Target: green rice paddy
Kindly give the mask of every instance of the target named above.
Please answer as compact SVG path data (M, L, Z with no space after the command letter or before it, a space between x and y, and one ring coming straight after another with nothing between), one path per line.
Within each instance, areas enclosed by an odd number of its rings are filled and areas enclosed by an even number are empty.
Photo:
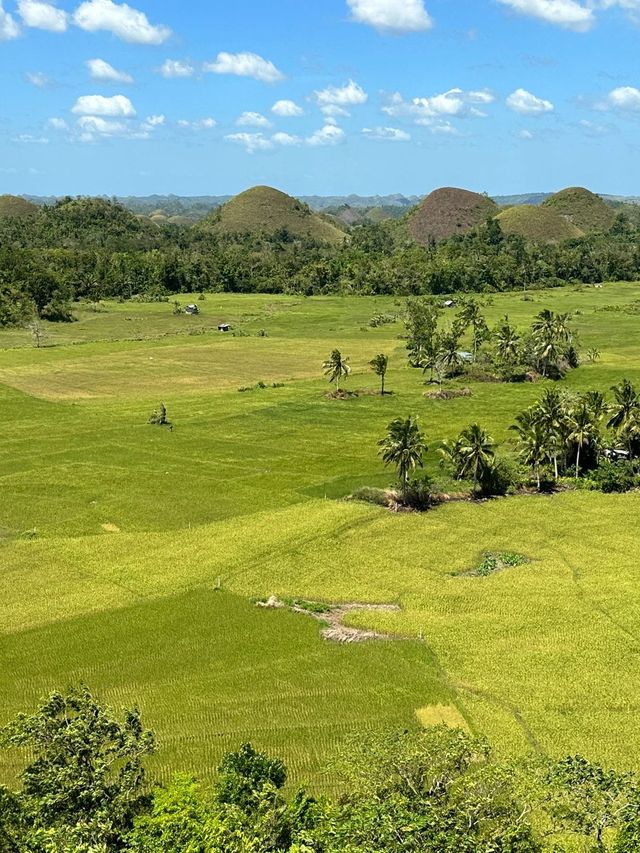
M595 760L640 770L640 739L635 722L640 693L639 495L608 496L584 492L513 498L478 504L450 504L424 515L394 515L383 509L339 500L361 485L385 485L393 478L377 459L376 442L393 416L417 413L430 444L427 467L438 473L438 443L476 419L510 452L512 417L539 395L542 386L473 384L471 398L427 401L421 373L407 368L400 322L373 329L367 323L377 313L401 313L403 301L390 298L314 298L212 295L203 300L199 317L176 316L168 304L104 304L98 311L80 307L74 325L47 325L47 347L35 350L26 331L0 332L0 724L48 691L83 681L114 706L138 704L160 741L154 769L163 778L182 770L210 778L222 753L246 739L285 758L295 780L330 786L327 764L347 733L382 726L410 727L441 706L488 736L504 754L536 749L556 756L578 751ZM563 384L570 389L607 388L625 376L640 384L640 288L635 283L494 296L486 311L492 323L505 313L522 329L541 308L573 312L582 350L599 348L602 358L573 372ZM394 640L342 647L320 640L319 623L311 617L253 607L252 599L272 595L330 602L396 603L400 612L354 612L349 623L397 636ZM366 364L378 351L390 354L389 397L363 394L347 401L328 400L320 363L336 345L352 360L351 389L376 389L377 380ZM467 575L487 553L521 553L529 562L482 578ZM176 428L172 432L146 424L162 400ZM3 755L0 776L11 779L17 758ZM232 323L236 336L215 332L221 320Z

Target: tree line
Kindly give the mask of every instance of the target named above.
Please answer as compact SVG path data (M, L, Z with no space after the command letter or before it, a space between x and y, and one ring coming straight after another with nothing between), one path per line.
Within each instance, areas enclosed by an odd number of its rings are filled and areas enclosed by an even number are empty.
M635 280L640 278L640 229L622 212L609 233L591 235L557 244L539 244L503 234L496 219L468 234L423 247L408 240L397 223L368 224L354 228L344 246L331 247L295 237L284 228L275 234L218 234L204 222L193 226L157 225L135 215L117 203L99 199L65 199L25 219L0 218L0 325L16 324L35 313L50 320L69 320L68 303L74 300L137 297L160 298L182 292L213 291L243 293L410 295L493 292L554 286L569 282L596 283L611 280Z
M536 754L513 762L497 758L485 738L443 725L424 729L374 732L347 740L331 770L341 794L329 797L289 786L285 763L244 744L221 760L214 784L205 784L183 774L167 785L158 784L145 770L145 761L156 749L155 737L144 726L138 709L126 710L121 719L84 688L50 695L33 714L22 714L0 730L0 748L21 749L28 757L15 789L0 787L0 853L317 853L568 853L579 850L636 853L640 844L640 779L634 774L602 767L576 755L557 760Z

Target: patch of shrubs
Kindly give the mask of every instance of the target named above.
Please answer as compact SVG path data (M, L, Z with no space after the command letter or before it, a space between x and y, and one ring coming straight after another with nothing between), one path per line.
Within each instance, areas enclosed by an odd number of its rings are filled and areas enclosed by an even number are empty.
M386 507L389 505L389 500L387 492L385 490L377 488L364 486L358 489L350 496L349 500L365 502L379 506Z
M487 577L506 568L512 568L522 566L529 562L525 556L512 552L494 553L484 553L481 560L473 570L467 573L467 576L480 577Z
M260 379L254 386L242 386L238 388L238 392L242 393L251 392L255 390L262 390L266 389L271 388L275 389L285 387L284 383L266 383Z
M604 462L596 469L590 473L584 482L586 488L605 493L624 493L640 487L640 477L633 463L628 461Z

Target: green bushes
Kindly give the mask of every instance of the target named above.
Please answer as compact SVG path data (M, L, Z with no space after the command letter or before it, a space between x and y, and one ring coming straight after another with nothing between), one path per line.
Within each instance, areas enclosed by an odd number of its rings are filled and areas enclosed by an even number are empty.
M601 464L594 471L590 472L585 480L585 487L605 493L624 493L640 487L640 477L633 463L626 461L621 461L614 463L605 461Z

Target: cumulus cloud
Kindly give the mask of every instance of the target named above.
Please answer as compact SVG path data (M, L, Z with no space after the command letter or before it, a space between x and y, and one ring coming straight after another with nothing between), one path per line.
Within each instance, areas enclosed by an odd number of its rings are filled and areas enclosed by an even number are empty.
M331 146L339 144L344 141L345 137L344 130L333 124L328 124L316 131L306 140L308 144L315 147L324 146Z
M417 97L407 102L398 92L391 95L387 103L383 108L383 112L392 117L408 119L420 125L437 127L441 117L476 118L486 117L486 113L482 108L494 103L495 97L489 90L479 90L465 91L459 88L454 88L444 93L428 97Z
M111 97L107 97L99 95L86 95L78 98L71 111L76 115L87 116L126 117L135 117L136 111L131 101L126 97L122 95L118 95Z
M270 121L262 114L255 112L248 112L248 111L241 114L236 121L237 126L241 126L261 128L269 128L272 126Z
M640 24L640 0L600 0L600 5L603 9L620 8L627 12L628 16L633 23Z
M211 117L207 117L193 121L182 119L177 122L178 126L182 128L186 128L194 130L204 130L211 129L217 126L217 123L215 119Z
M518 132L517 137L523 140L529 141L534 139L534 133L527 129L523 129Z
M228 74L245 77L249 77L265 83L275 83L284 80L285 76L273 63L254 53L244 52L234 54L225 52L221 52L214 61L204 64L203 71L219 74Z
M389 32L397 34L429 30L432 26L433 22L424 5L424 0L347 0L354 21L369 25L382 32Z
M89 32L104 31L111 32L119 38L130 43L158 45L170 38L171 31L168 27L160 25L152 25L145 14L129 6L125 3L116 3L111 0L85 0L77 9L73 17L74 23L79 27Z
M411 135L407 132L401 129L390 127L378 127L374 128L363 128L362 133L369 138L381 141L403 142L407 142L411 140Z
M20 134L19 136L15 137L13 141L26 144L31 144L44 145L49 144L49 139L46 137L37 137L30 134Z
M20 29L13 16L4 10L2 0L0 0L0 40L8 40L17 38L20 34Z
M82 116L78 121L78 125L86 134L96 134L108 136L120 135L125 134L128 130L128 126L123 122L105 118L98 116Z
M166 78L187 78L193 76L195 69L191 63L181 60L175 60L167 59L160 68L160 73Z
M48 119L47 126L52 129L58 131L63 131L68 130L68 125L66 121L62 118L58 117L53 117Z
M277 132L271 138L272 142L277 145L281 145L287 147L296 146L301 144L302 140L300 137L283 132Z
M304 115L304 110L292 100L278 100L273 105L270 111L281 117L298 117Z
M340 87L330 86L323 90L315 91L314 94L316 100L321 107L343 107L360 105L367 102L368 96L366 92L356 83L350 79L344 86Z
M128 84L133 83L133 77L126 72L118 70L102 59L97 58L86 61L86 64L93 79L104 82L123 83Z
M517 113L531 115L542 115L554 111L554 106L552 102L538 97L522 88L520 88L509 95L506 101L508 108Z
M640 111L640 89L629 86L624 86L612 90L607 97L606 106L624 112L636 112Z
M576 0L497 0L517 12L564 28L582 32L589 30L595 22L595 15L590 3L589 7Z
M260 151L268 150L273 148L273 142L261 133L255 133L241 132L239 133L229 134L224 137L226 141L240 145L250 154Z
M68 18L67 13L46 2L41 2L41 0L18 0L18 12L24 25L28 27L46 30L53 32L63 32L67 30Z
M142 125L147 129L152 129L163 126L166 122L166 118L164 114L160 114L158 115L152 115L147 117Z

